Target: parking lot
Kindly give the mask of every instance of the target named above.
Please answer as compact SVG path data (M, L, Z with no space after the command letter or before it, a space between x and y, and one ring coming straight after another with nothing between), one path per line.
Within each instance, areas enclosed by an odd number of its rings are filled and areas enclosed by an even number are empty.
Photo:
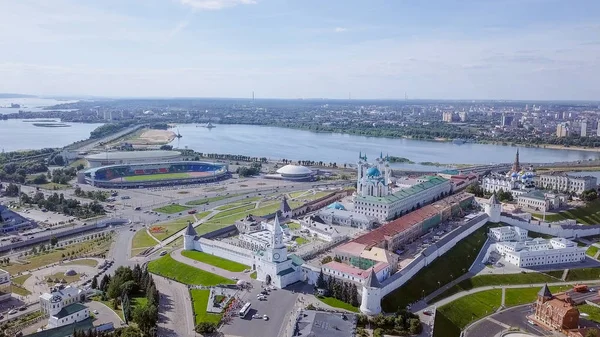
M288 319L287 315L291 313L299 293L307 293L312 292L312 286L302 283L298 283L283 290L279 289L270 291L265 302L257 299L257 295L262 291L262 287L255 287L248 292L243 296L243 300L251 303L251 307L247 315L243 318L235 317L221 329L224 334L230 336L257 337L278 337L282 326L287 323ZM270 318L266 321L261 317L266 314ZM251 318L255 314L259 315L259 318Z

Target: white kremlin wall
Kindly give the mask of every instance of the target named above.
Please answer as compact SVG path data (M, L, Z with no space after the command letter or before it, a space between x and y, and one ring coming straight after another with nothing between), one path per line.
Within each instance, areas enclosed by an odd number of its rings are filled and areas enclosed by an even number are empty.
M195 250L220 257L246 265L253 269L254 261L254 254L249 250L233 245L220 241L211 240L204 238L198 238L194 243L194 250Z
M558 222L550 223L540 221L523 219L515 216L512 216L506 213L502 213L500 220L500 222L513 226L516 226L531 231L558 237L569 238L584 237L589 236L600 235L600 225L577 225L575 220L567 220Z

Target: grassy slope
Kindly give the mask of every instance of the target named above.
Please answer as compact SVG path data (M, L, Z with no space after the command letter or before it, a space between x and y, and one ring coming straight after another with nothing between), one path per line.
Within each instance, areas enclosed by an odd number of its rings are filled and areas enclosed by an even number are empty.
M595 201L589 202L586 206L564 211L554 214L546 214L546 221L556 221L568 219L575 219L579 223L591 225L600 223L600 199ZM543 216L538 214L539 219Z
M440 312L460 329L464 328L468 324L473 321L488 315L498 309L501 303L501 289L492 289L465 296L441 307L437 309Z
M211 286L221 284L232 284L235 282L223 277L188 265L175 260L169 255L150 262L148 265L148 270L155 274L169 278L181 283L195 285L202 285Z
M583 268L581 269L569 269L566 279L566 281L574 281L591 280L595 280L600 279L600 268Z
M599 249L598 247L594 246L590 246L586 251L586 255L587 255L593 258L597 253Z
M245 270L250 268L249 266L219 257L202 252L196 251L183 251L182 255L191 259L195 260L212 265L219 268L234 272L241 272Z
M359 312L358 307L355 307L349 304L335 298L331 297L318 297L319 300L324 303L332 307L339 308L354 312Z
M412 278L401 287L392 292L382 299L382 307L385 312L395 312L399 307L403 308L407 305L420 299L423 295L427 295L439 288L438 281L443 285L448 283L466 272L473 262L485 242L488 229L491 225L485 225L463 240L462 240L445 254L439 257L426 267L421 270Z
M527 288L512 288L506 289L505 298L505 307L510 307L529 303L533 303L537 298L537 294L541 289L538 287L531 287ZM549 289L553 294L563 292L572 288L571 286L550 286Z
M195 206L202 205L230 198L236 197L241 195L243 194L235 194L233 195L225 195L208 198L205 198L191 201L186 203L186 205Z
M142 228L138 230L137 231L132 240L132 249L142 248L155 246L158 242L155 240L147 233L146 228Z
M195 325L197 325L201 322L212 322L216 324L220 323L221 315L217 314L207 313L206 311L210 293L211 291L207 290L192 289L190 292L194 313Z
M173 204L169 205L153 209L153 211L166 214L170 214L179 213L188 210L190 207L177 204Z
M151 233L152 236L161 241L167 238L181 230L186 227L189 221L194 222L195 218L191 216L187 216L180 218L176 219L172 221L164 223L159 223L149 227L164 227L165 231L161 232ZM205 212L198 215L199 220L202 214L206 214L202 216L203 217L211 212Z

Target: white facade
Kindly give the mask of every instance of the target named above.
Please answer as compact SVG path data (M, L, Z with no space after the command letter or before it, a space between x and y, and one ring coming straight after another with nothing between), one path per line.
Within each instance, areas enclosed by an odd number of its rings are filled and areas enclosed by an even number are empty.
M7 271L0 269L0 302L3 301L7 300L11 298L11 286L10 275Z
M536 190L522 195L517 198L517 203L519 207L536 211L547 211L552 209L556 209L562 206L567 201L567 197L565 195L561 195L550 193L545 193L544 191Z
M501 242L496 244L496 248L499 253L503 255L506 261L519 267L525 267L545 265L556 264L581 262L585 260L585 254L586 248L579 248L575 242L562 238L556 238L548 240L538 238L523 242Z
M40 296L40 308L43 314L49 315L48 328L54 328L70 324L81 321L89 317L89 312L88 308L79 303L84 299L84 291L74 286L68 286L63 289L53 288L51 293L45 293Z
M491 228L489 232L490 236L496 241L500 242L507 241L518 241L520 242L527 241L528 237L528 230L513 226L504 226L500 227Z
M532 190L536 187L535 186L533 181L534 177L532 173L528 172L522 172L518 173L510 171L507 175L502 175L497 173L493 173L483 178L482 189L488 193L497 193L501 191L511 192L513 199Z
M362 229L364 230L373 228L378 223L378 219L375 217L357 213L352 211L330 208L326 208L317 212L316 214L324 223L334 225L338 225L352 227Z
M360 214L375 217L381 221L385 221L390 220L432 202L449 194L452 189L452 184L449 180L436 176L425 176L419 179L417 185L391 193L391 170L387 161L381 154L374 166L368 165L366 156L360 156L358 164L357 192L354 198L354 211Z
M536 181L537 186L549 190L557 190L560 192L565 192L569 193L572 192L579 194L587 190L594 189L597 187L597 178L590 176L582 176L580 177L570 176L566 174L545 174L538 177Z
M301 259L288 256L286 246L284 242L284 232L281 227L279 222L279 218L275 217L274 225L264 225L265 230L270 233L268 245L264 249L261 245L256 251L236 246L220 241L211 240L203 238L198 238L193 226L189 225L184 235L184 249L201 251L250 266L252 269L256 269L257 275L257 280L262 281L275 286L279 288L283 288L302 279L304 274L301 269L303 262Z

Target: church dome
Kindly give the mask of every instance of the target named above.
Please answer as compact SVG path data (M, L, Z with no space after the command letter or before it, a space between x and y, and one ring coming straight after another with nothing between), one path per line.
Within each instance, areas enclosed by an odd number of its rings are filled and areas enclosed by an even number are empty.
M379 177L381 174L377 167L372 167L367 170L367 176L370 177Z
M345 208L342 204L338 202L335 202L326 207L329 209L345 210Z

